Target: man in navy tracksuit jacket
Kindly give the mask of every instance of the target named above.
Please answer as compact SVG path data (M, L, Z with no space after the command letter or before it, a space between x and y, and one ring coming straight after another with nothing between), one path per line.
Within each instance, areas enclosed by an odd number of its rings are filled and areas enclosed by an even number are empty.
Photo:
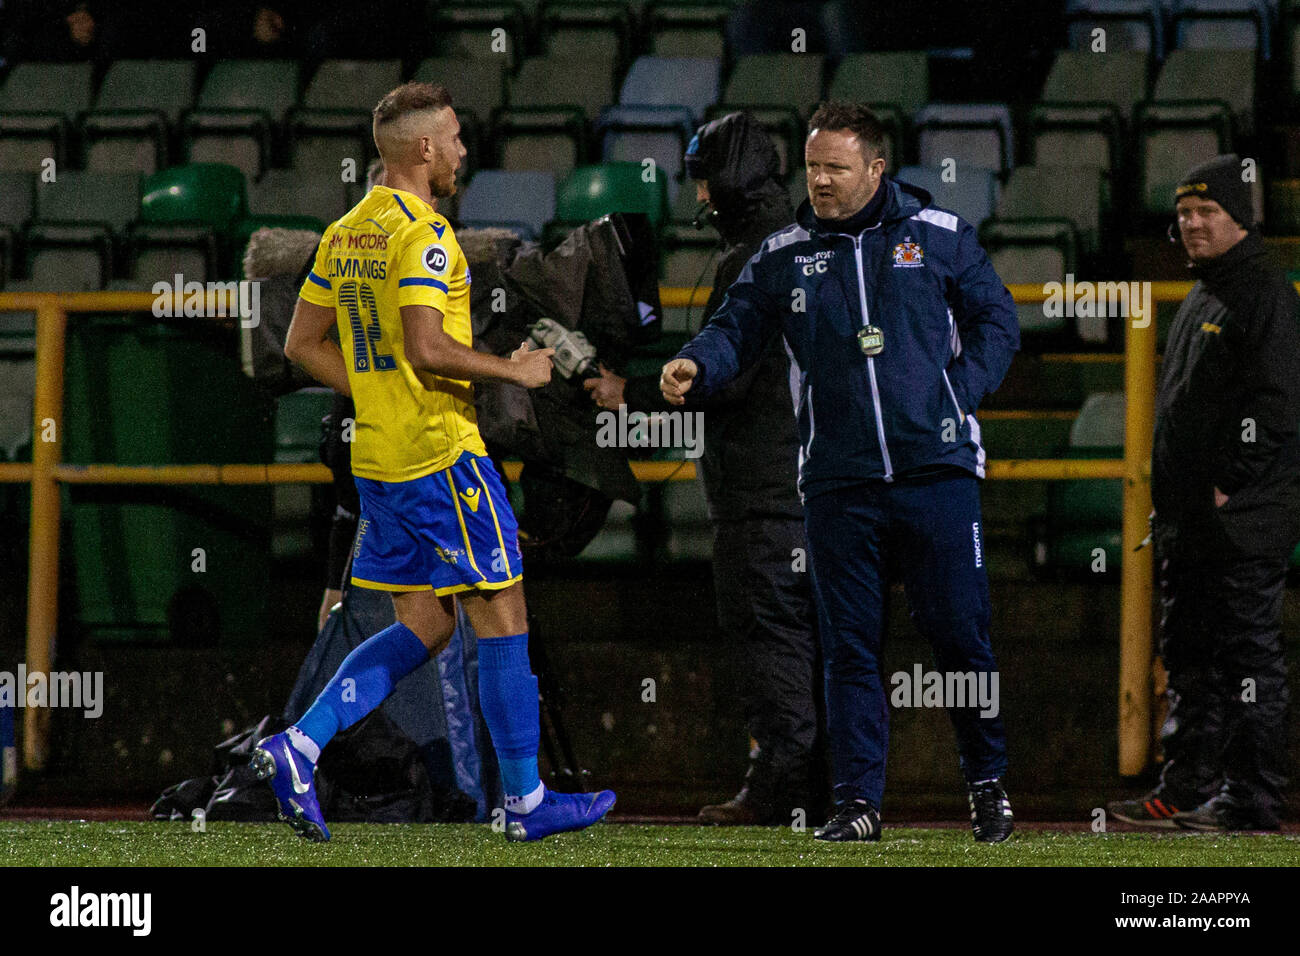
M796 213L796 224L766 238L707 325L664 369L660 387L673 405L710 395L758 360L767 337L779 331L791 358L791 389L801 437L799 477L825 660L827 705L837 803L835 816L815 834L825 840L878 840L888 729L888 699L879 658L888 572L901 573L914 621L931 643L939 673L973 675L972 683L992 688L996 666L989 639L990 608L982 548L978 483L986 464L975 410L1004 377L1020 339L1013 301L977 241L975 228L954 214L931 206L929 193L884 175L884 130L864 106L830 103L814 113L806 146L809 198ZM1004 731L996 707L945 699L956 733L977 841L999 842L1012 832L1011 810L1000 781L1006 766Z

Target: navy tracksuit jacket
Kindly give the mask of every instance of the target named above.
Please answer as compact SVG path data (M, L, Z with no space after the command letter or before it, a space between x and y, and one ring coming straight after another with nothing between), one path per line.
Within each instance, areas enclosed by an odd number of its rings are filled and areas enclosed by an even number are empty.
M828 714L837 797L882 802L890 693L879 662L887 570L902 575L914 621L931 643L940 672L996 672L989 639L988 585L983 562L977 477L984 477L985 455L974 411L1005 375L1020 340L1014 303L977 241L974 227L950 212L931 206L928 192L885 176L879 188L887 190L879 224L852 235L824 231L805 199L792 226L765 239L706 326L679 354L700 368L687 399L705 397L757 360L768 335L779 329L791 358L791 390L801 436L799 474L825 658ZM980 717L977 706L950 707L967 782L1002 776L1006 763L1001 717ZM880 331L884 349L871 356L859 345L859 331L868 325Z

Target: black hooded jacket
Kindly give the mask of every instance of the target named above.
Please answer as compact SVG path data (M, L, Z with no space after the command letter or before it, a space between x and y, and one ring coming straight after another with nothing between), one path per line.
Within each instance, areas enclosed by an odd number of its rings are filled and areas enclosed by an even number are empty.
M1300 296L1268 256L1258 231L1254 230L1217 259L1192 267L1198 281L1180 307L1169 332L1157 396L1152 468L1152 489L1157 535L1204 555L1273 555L1292 550L1300 536ZM1215 487L1230 499L1220 507L1214 506Z
M716 521L762 516L802 518L802 506L796 489L799 440L791 396L789 360L779 334L768 342L760 361L704 404L704 449L700 464L711 515ZM703 318L706 324L749 259L757 252L764 238L794 222L787 192L779 180L779 158L770 139L748 114L738 112L709 123L700 133L699 154L707 169L710 200L717 213L711 219L723 243ZM629 409L649 412L670 409L660 394L658 375L629 379L623 392Z

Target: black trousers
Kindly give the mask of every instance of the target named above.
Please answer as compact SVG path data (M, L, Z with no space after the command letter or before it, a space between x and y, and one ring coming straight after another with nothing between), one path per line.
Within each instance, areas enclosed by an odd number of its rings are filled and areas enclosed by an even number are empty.
M1276 826L1281 812L1287 777L1286 719L1288 696L1281 624L1288 557L1245 557L1231 560L1188 553L1173 542L1158 552L1162 613L1160 648L1168 674L1168 716L1160 734L1166 759L1161 778L1161 796L1179 809L1189 809L1219 793L1230 811L1261 826Z
M759 749L752 757L747 783L750 801L761 814L781 815L798 806L808 810L816 788L811 781L818 724L814 685L818 653L812 606L803 522L797 519L756 518L716 522L713 565L719 623L737 658L746 724ZM798 553L803 555L803 570L797 570Z

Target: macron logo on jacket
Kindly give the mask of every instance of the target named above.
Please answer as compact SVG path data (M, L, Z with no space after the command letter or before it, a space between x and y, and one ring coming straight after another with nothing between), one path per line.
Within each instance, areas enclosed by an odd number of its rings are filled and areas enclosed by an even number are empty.
M931 206L927 191L887 177L880 188L888 188L881 223L855 235L827 231L804 200L793 225L768 237L748 263L707 326L678 353L701 368L692 393L704 398L755 362L767 335L780 330L791 359L791 388L801 436L800 487L803 498L866 479L891 480L918 469L951 464L983 477L986 458L974 412L1003 379L1020 341L1014 302L978 243L974 228L954 213Z

